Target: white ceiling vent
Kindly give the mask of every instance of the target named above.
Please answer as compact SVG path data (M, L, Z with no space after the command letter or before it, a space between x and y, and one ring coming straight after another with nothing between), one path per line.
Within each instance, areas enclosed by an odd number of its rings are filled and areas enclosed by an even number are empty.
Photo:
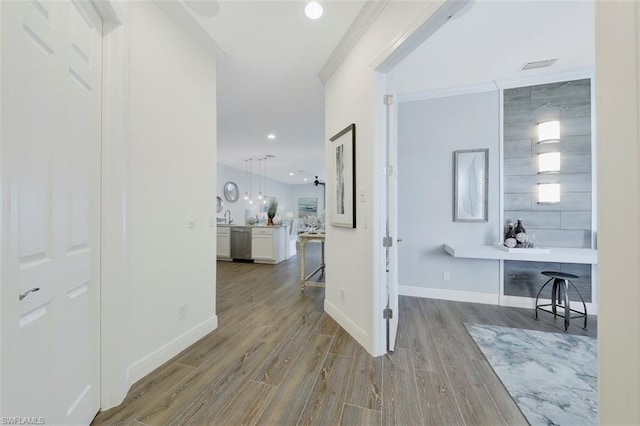
M520 69L521 71L534 69L548 67L554 64L557 60L558 59L547 59L549 60L545 60L532 62L525 63Z

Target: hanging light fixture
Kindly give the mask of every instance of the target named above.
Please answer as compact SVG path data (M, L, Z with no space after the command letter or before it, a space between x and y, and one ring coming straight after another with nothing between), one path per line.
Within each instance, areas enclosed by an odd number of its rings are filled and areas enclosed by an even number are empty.
M249 199L249 204L251 204L253 203L252 196L252 184L253 178L252 167L252 163L253 159L249 159L249 196L248 201Z
M263 166L263 192L264 190L263 199L263 204L265 204L267 203L266 186L266 162L268 157L267 155L264 159Z
M259 160L259 190L257 194L258 201L263 199L263 194L262 189L264 176L263 178L263 160L261 157Z
M245 162L245 189L244 198L245 200L249 200L248 185L248 160L244 160Z

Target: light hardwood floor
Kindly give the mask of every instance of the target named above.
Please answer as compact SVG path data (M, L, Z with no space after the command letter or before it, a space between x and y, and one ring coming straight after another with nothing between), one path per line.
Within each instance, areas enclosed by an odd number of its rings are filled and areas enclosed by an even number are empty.
M520 425L526 421L465 329L464 323L479 323L562 332L562 322L547 315L535 322L532 311L476 304L401 297L400 326L396 350L393 355L373 358L323 311L324 288L307 288L302 296L298 288L299 260L295 257L278 265L219 262L217 280L219 328L135 384L122 404L98 415L93 424L144 425L164 425L175 424L214 425L266 424L277 425L337 424L352 425ZM595 336L595 318L590 317L588 331L573 323L569 332ZM309 245L308 256L318 261L318 246Z

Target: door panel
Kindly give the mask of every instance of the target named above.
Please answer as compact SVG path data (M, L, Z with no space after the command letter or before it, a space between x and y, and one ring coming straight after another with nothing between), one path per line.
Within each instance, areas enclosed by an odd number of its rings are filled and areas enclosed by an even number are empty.
M2 255L1 324L2 330L0 407L4 416L42 416L48 424L89 424L99 407L99 184L100 172L102 32L99 16L88 2L53 1L35 1L2 2L2 139L2 188L5 219L2 223ZM39 288L19 301L19 295L35 288Z
M398 327L399 309L398 300L399 296L398 285L398 244L400 240L397 233L398 223L397 172L397 110L396 97L392 95L387 102L386 109L387 118L386 177L386 235L387 239L386 258L386 266L387 292L388 300L387 305L393 314L387 321L387 351L394 352Z

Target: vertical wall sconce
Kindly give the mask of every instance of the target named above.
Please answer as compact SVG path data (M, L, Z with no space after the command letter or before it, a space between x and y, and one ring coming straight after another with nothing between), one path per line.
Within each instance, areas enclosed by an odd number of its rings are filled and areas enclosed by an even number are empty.
M550 152L538 154L538 173L559 173L561 169L561 152Z
M560 140L560 123L557 119L552 121L549 121L538 123L537 127L538 133L538 144L553 143L558 143Z
M546 183L544 184L538 184L538 204L551 204L560 202L560 183Z

